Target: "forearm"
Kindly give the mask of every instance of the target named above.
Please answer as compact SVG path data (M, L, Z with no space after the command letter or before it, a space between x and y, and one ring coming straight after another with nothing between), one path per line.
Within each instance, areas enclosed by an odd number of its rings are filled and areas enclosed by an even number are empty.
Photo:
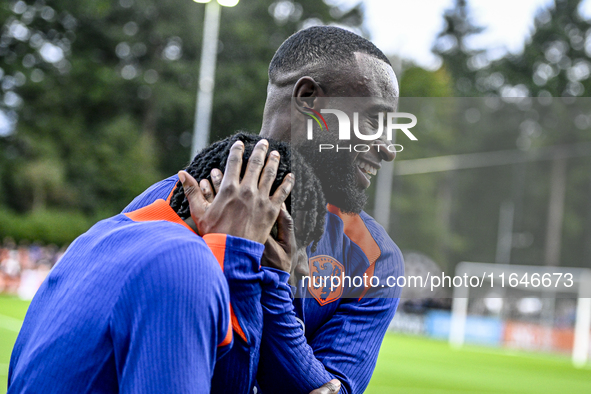
M208 234L203 237L222 268L230 290L230 300L232 312L232 324L236 335L249 345L259 342L262 330L262 310L260 305L262 273L260 269L260 260L264 246L255 242L222 234Z
M289 287L285 284L275 288L263 287L262 298L264 327L261 348L261 357L257 379L263 393L274 392L273 388L280 384L289 393L308 393L336 377L342 384L340 393L363 393L368 384L376 364L379 349L388 326L396 310L398 299L392 297L393 293L386 290L372 294L373 298L349 298L340 300L338 308L328 321L306 338L302 329L295 315Z
M308 344L302 328L295 315L288 285L286 273L278 273L282 280L276 284L264 286L261 299L264 327L261 348L261 356L257 380L264 394L276 391L278 387L282 387L282 392L289 393L302 393L307 394L335 378L342 382L348 380L337 372L330 373L323 364L315 357L313 349ZM340 393L348 393L347 386L343 383Z
M259 267L263 248L261 244L240 238L217 234L204 235L204 239L221 265L230 290L230 301L232 325L234 336L234 343L228 354L217 361L212 382L212 392L221 393L250 393L250 388L254 383L258 362L263 325L263 315L261 305L261 282L264 278L264 274Z

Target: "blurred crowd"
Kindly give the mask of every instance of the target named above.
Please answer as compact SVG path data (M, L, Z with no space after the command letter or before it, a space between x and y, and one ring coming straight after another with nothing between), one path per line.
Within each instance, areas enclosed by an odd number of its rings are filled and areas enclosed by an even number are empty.
M59 248L55 245L43 245L35 243L20 242L18 245L12 238L5 238L0 246L0 293L5 293L17 295L23 299L31 299L49 272L65 251L66 247Z

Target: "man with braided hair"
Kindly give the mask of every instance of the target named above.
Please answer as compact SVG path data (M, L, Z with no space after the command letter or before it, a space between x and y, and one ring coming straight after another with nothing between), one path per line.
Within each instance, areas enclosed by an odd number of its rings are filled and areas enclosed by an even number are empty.
M295 182L293 192L286 200L286 210L294 214L297 238L290 242L286 229L291 219L279 217L276 241L272 238L267 239L262 264L269 267L266 272L272 271L284 285L291 276L295 276L294 271L297 265L291 263L291 253L284 250L296 245L304 245L299 250L299 255L305 252L305 247L311 243L314 249L323 234L326 211L326 204L320 182L299 154L291 151L288 144L269 139L270 147L279 153L282 159L276 169L277 177L273 185L275 189L290 170L299 181ZM263 312L261 305L261 295L274 292L278 285L278 280L266 282L265 277L245 280L232 277L233 271L228 271L225 263L224 270L229 284L232 315L232 325L235 335L234 343L227 356L219 360L214 371L212 382L212 393L248 393L253 385L257 370L262 332ZM197 156L186 169L194 178L200 180L199 187L207 200L212 203L222 184L222 174L219 168L226 168L228 157L228 152L232 143L236 141L242 141L247 147L244 153L244 163L250 158L253 144L262 137L242 133L238 133L233 136L212 144ZM193 220L189 206L189 202L177 174L154 185L132 202L123 212L135 211L150 201L156 201L160 198L166 198L172 208L184 220ZM218 245L210 242L209 245L215 255ZM318 394L330 394L330 391L322 390Z
M385 148L390 144L384 139L375 140L367 152L318 152L318 140L306 141L306 128L292 128L293 117L302 119L309 110L320 111L322 99L329 97L360 97L369 99L359 103L368 105L357 108L360 118L359 127L377 128L378 112L395 112L399 92L397 79L388 58L369 41L351 32L332 26L319 26L302 30L289 37L277 51L269 66L269 82L260 136L289 142L302 154L320 180L323 192L329 204L324 234L315 251L310 246L303 260L308 264L298 264L294 272L303 277L319 267L352 276L376 276L382 281L388 276L398 277L404 274L404 266L401 252L383 228L363 210L367 199L366 190L383 161L394 161L395 153ZM275 288L263 293L261 297L264 317L264 327L256 392L305 394L336 378L342 385L328 386L327 393L362 393L368 384L376 364L380 345L397 308L401 289L397 287L371 288L344 287L328 292L316 292L310 287L291 288L285 279ZM153 186L133 201L127 209L136 208L168 195L178 180L172 177ZM337 136L325 133L320 135L321 141L335 145L338 141ZM383 104L374 108L371 98L376 98ZM274 248L274 254L278 259L282 253Z
M303 245L316 244L322 236L324 227L324 217L326 213L325 201L321 183L307 164L304 159L297 151L293 152L287 143L268 139L269 144L269 150L276 150L282 157L277 169L277 177L273 185L273 189L277 188L285 176L291 172L300 180L294 184L294 188L285 202L288 211L294 218L301 216L302 220L297 222L303 226L295 232L298 244ZM252 152L252 147L263 137L240 132L214 143L195 157L193 161L184 169L196 179L210 181L201 183L208 199L213 199L211 185L218 187L221 181L219 168L226 168L229 151L232 143L239 141L243 142L246 147L244 154L244 167ZM156 184L167 188L176 181L174 189L170 195L170 205L183 220L190 217L188 201L183 192L182 185L178 180L178 176L169 177L169 182Z
M290 173L292 156L287 145L241 134L218 143L202 152L188 168L177 175L183 184L175 192L172 206L163 200L157 200L142 208L101 221L75 240L41 286L30 306L12 354L8 379L8 393L34 392L57 393L119 392L124 393L204 393L223 391L232 383L227 381L219 391L212 377L214 368L252 380L257 367L258 351L262 327L261 286L275 286L291 267L280 264L288 260L267 260L260 266L265 243L275 222L279 222L280 232L289 227L290 216L282 206L292 190L294 177ZM317 242L323 232L306 226L317 226L324 217L325 204L317 179L307 185L318 192L307 193L317 213L304 221L303 233L308 235L300 242ZM213 200L208 193L203 194L194 178L210 173L216 167L225 168L225 176L222 182L213 182L219 195ZM233 332L244 338L244 347L231 346L236 341ZM252 358L247 364L241 362L241 348ZM245 392L243 379L233 392ZM238 361L217 367L219 360Z
M212 393L248 393L254 382L257 370L263 323L263 311L261 307L261 297L273 292L280 282L286 283L296 266L274 239L270 237L265 244L265 251L261 264L269 268L264 272L273 272L279 280L269 281L264 277L258 280L237 280L228 274L224 267L230 290L230 303L232 307L232 324L236 337L233 345L228 354L218 361L214 370L212 385ZM290 235L284 234L290 220L280 215L278 234L274 237L279 241L293 245L303 245L300 254L308 244L316 245L323 234L326 211L326 204L320 182L300 155L296 151L291 151L288 144L269 139L270 149L274 149L281 155L282 159L277 168L277 177L273 186L277 187L288 172L292 172L298 180L294 185L292 192L285 202L287 211L293 215L295 220L297 239L291 242L287 239ZM196 157L186 169L194 178L200 180L199 185L208 201L213 201L222 183L222 174L219 168L226 168L229 147L233 141L243 141L247 147L244 153L245 162L250 157L253 144L262 137L241 133L235 135L214 143ZM183 219L190 219L192 215L181 183L176 175L163 183L158 184L147 198L151 199L158 194L169 195L170 205ZM215 253L216 244L208 244ZM317 394L329 394L329 391L322 391ZM283 253L283 258L279 258L278 253Z

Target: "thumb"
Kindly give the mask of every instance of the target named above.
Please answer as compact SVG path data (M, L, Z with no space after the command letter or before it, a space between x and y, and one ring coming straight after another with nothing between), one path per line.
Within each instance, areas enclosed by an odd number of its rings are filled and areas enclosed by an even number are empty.
M190 174L185 171L181 171L177 174L183 186L185 197L188 199L191 215L193 219L201 217L205 209L208 204L197 182Z

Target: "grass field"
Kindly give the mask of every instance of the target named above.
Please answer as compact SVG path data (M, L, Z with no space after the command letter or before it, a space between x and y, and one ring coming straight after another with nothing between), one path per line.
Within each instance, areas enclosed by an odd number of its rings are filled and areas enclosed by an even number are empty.
M452 350L447 343L423 338L388 334L383 343L375 372L366 393L370 394L401 393L423 394L466 393L546 393L550 394L565 393L591 393L591 368L574 369L568 357L529 353L515 353L500 349L466 346L460 350Z
M573 368L568 357L525 353L509 353L502 349L467 346L457 351L450 349L447 343L421 338L388 334L385 339L371 383L366 393L371 394L409 393L415 394L474 393L546 393L550 394L563 393L591 393L591 367L580 369ZM28 303L14 298L0 296L0 388L0 393L5 391L10 354L21 322L24 317Z
M9 297L0 295L0 393L6 392L8 369L11 352L21 324L26 312L29 302L20 300L17 298Z

